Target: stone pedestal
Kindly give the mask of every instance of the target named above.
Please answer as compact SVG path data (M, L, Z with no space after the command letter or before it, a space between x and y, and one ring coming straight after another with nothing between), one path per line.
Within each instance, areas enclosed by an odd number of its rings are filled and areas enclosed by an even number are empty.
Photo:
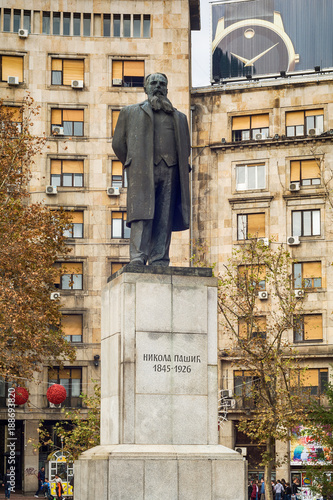
M111 279L102 294L102 358L101 445L85 452L75 464L75 500L87 500L92 498L100 500L188 500L245 500L245 462L238 453L218 444L217 411L217 279L210 277L211 269L155 268L126 266Z

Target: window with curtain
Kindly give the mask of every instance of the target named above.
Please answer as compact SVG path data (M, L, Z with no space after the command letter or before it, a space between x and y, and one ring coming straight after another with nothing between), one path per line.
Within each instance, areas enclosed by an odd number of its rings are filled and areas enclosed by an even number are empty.
M54 127L63 127L64 134L62 135L69 136L84 136L84 110L74 109L51 109L51 121L52 133L55 133Z
M83 187L84 183L84 165L83 160L65 160L51 159L51 185L55 186L74 187Z
M267 138L269 135L269 114L268 114L251 115L241 116L237 116L232 118L232 142L238 142L253 139L257 139L260 133L262 138Z
M265 213L257 213L253 214L237 214L237 240L243 240L261 237L265 237Z
M61 59L53 58L51 62L51 85L58 85L71 86L72 80L84 80L84 60L80 59Z
M120 81L123 87L143 87L144 83L144 61L137 61L131 60L123 61L114 60L112 63L112 78L113 84L118 86Z
M258 163L260 164L246 165L236 165L236 188L238 191L247 190L264 189L266 186L266 169L264 163Z
M74 212L70 212L70 215L72 223L70 228L64 231L64 236L68 238L83 238L84 219L84 215L83 211L72 211Z
M298 210L292 212L292 236L316 236L321 234L321 230L320 225L321 225L320 208L315 210Z
M266 316L256 316L258 317L253 317L246 319L239 319L238 324L238 333L240 338L246 340L257 338L266 339Z
M243 288L248 289L253 286L256 291L261 291L266 289L266 267L263 265L239 265L238 268L238 285L240 289Z
M112 126L112 134L113 136L114 132L117 122L119 116L120 110L112 110L111 114Z
M318 397L325 392L328 382L328 368L322 368L319 369L315 368L310 368L304 371L297 371L291 372L290 381L291 390L295 388L299 387L304 394L304 396L316 396Z
M122 268L122 267L126 265L128 263L122 262L111 262L111 275L112 275Z
M124 168L122 164L119 160L112 160L111 165L111 179L112 179L111 183L112 187L127 187L127 182L126 169L124 172Z
M66 367L62 368L58 367L54 367L48 369L48 386L55 384L59 384L65 387L67 394L67 398L62 404L62 406L67 407L73 407L73 408L82 406L82 400L80 397L82 390L82 367Z
M113 211L111 214L111 238L115 238L120 239L129 238L130 236L130 228L126 226L127 215L126 212L117 211L117 212Z
M77 343L77 342L82 343L83 325L83 316L80 314L63 314L61 320L61 326L65 337L68 342Z
M306 314L294 318L294 326L293 330L294 334L294 342L307 342L322 341L323 339L322 314Z
M58 275L55 283L55 287L64 290L83 290L83 263L77 262L67 262L65 263L56 263L55 266L58 271Z
M291 182L300 182L301 186L319 185L321 182L320 161L313 159L307 160L292 160L290 163L290 178Z
M18 77L19 83L23 83L23 57L19 56L9 56L1 55L1 81L7 82L9 76L14 77Z
M322 270L321 261L317 261L315 262L299 262L293 264L293 269L294 289L310 289L314 290L322 287Z
M287 137L301 136L308 135L318 135L324 132L324 109L317 109L315 110L306 110L287 112L286 115L286 133Z

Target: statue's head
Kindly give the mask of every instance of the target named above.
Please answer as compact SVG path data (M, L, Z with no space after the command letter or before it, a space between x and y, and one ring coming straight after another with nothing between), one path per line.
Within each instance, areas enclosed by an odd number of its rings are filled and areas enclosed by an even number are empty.
M162 73L156 73L146 76L144 84L144 89L149 98L156 96L162 96L166 97L168 90L167 91L168 80L166 75Z

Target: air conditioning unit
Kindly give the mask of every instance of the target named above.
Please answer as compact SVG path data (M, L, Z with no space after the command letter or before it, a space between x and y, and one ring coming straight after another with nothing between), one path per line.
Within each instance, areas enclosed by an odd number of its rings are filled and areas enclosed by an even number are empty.
M49 402L49 408L61 408L61 404L56 404Z
M48 185L50 186L46 186L46 194L51 195L56 195L57 193L57 188L56 186Z
M221 390L220 393L221 398L231 398L233 394L233 391L231 389L227 389L225 390Z
M72 80L71 83L71 87L75 89L82 89L83 87L83 82L84 84L83 80Z
M52 128L52 134L55 135L64 135L64 128L56 125L53 125Z
M18 85L19 83L19 78L16 76L8 76L7 84L8 83L10 85Z
M263 242L261 243L265 246L269 246L269 238L261 237L256 241L260 242L258 241Z
M263 134L259 133L255 134L255 140L258 140L259 141L265 138Z
M295 246L300 244L300 241L299 236L289 236L287 240L287 244L291 246Z
M21 38L27 38L29 34L29 31L26 29L19 29L18 32L18 36Z
M314 128L308 130L308 135L311 136L319 135L319 133L318 129Z
M260 300L264 300L268 299L268 295L269 295L267 291L259 291L258 294L258 296Z
M243 447L236 447L235 450L237 452L243 456L244 458L247 454L247 448Z
M55 300L59 299L61 295L60 292L52 292L50 296L51 301L52 300Z
M304 298L305 293L303 289L298 289L300 290L295 290L295 297L298 298Z
M119 187L109 187L108 186L107 191L108 196L119 196L120 194L120 192Z
M300 183L301 182L298 181L290 183L290 185L289 190L292 191L299 191L300 189Z
M115 77L112 81L113 86L122 86L123 81L121 80L123 79L116 78Z
M234 399L225 399L223 402L223 406L228 408L231 409L235 409L236 407L236 400Z

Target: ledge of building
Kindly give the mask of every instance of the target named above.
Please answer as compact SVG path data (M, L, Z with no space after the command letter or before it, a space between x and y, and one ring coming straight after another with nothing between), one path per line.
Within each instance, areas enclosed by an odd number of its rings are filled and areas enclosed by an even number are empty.
M186 267L176 267L154 266L148 266L134 265L130 263L123 267L107 279L108 283L109 282L124 273L156 274L176 276L204 277L212 277L212 268Z

